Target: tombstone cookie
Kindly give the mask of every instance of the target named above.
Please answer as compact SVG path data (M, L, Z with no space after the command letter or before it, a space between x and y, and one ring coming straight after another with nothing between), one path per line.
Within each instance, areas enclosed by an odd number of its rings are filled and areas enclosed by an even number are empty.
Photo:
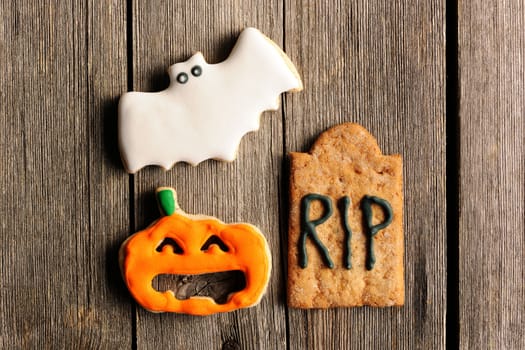
M320 135L309 153L291 153L290 205L288 261L288 303L291 307L304 308L318 308L360 306L391 306L404 304L403 221L402 158L398 155L383 156L374 137L365 129L357 124L347 123L332 128Z
M129 237L122 245L119 252L119 260L123 277L130 292L137 302L146 309L153 312L173 312L197 315L207 315L220 312L226 312L255 305L261 300L269 280L271 269L271 258L267 242L261 232L254 226L242 223L226 224L216 218L199 215L190 215L183 212L177 204L175 191L171 188L158 188L157 195L159 206L165 216L156 221L147 228Z
M134 173L146 165L157 165L169 170L176 162L185 162L195 165L207 159L215 159L232 162L236 157L237 149L242 137L247 133L258 129L260 116L263 111L277 109L279 105L279 95L284 92L302 90L302 82L293 64L282 50L273 42L256 29L247 27L240 35L229 57L223 62L216 64L208 64L201 53L197 53L184 62L175 64L169 68L170 86L165 90L153 93L129 92L122 96L119 103L119 143L122 160L128 173Z

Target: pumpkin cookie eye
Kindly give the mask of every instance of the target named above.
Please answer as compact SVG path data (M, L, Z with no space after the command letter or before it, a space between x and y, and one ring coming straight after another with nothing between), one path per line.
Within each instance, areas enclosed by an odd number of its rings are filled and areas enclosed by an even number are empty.
M170 246L173 248L173 252L176 254L183 254L183 250L177 242L173 239L168 237L169 238L164 238L164 239L156 249L157 252L161 252L163 250L164 246Z
M228 247L218 236L214 235L210 237L206 241L201 248L201 251L207 251L209 247L213 244L217 245L222 251L226 252L230 251Z

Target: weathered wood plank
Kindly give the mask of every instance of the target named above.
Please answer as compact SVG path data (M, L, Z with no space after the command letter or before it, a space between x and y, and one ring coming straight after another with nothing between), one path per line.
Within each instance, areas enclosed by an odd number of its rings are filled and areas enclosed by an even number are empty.
M220 349L281 349L286 347L286 333L283 280L280 252L278 179L282 157L282 121L280 112L267 112L262 115L260 130L243 138L238 153L238 159L231 163L207 161L194 168L186 164L177 164L172 170L165 172L159 168L145 168L135 175L136 211L136 228L141 229L158 217L153 191L158 186L174 186L177 190L181 207L189 213L202 213L215 216L227 222L249 222L255 224L265 233L272 251L273 266L272 275L268 290L260 305L231 313L204 317L195 317L173 314L152 314L139 308L137 316L137 346L141 348ZM133 61L134 91L155 91L166 88L168 82L167 69L171 64L185 60L196 51L201 51L209 62L219 62L227 57L241 30L247 26L255 26L278 43L282 44L282 5L277 1L231 1L209 2L185 1L133 2Z
M460 97L460 190L459 247L460 311L460 348L465 349L483 348L498 349L525 349L524 317L525 289L525 121L525 34L523 30L525 23L525 4L520 0L497 1L476 1L459 1L458 22Z
M128 177L119 165L116 150L116 125L115 98L126 88L125 7L119 2L72 2L48 3L27 1L23 2L1 2L0 7L0 111L2 126L0 130L0 173L1 189L0 212L3 218L0 231L0 348L45 348L52 349L99 348L131 348L131 316L129 304L120 302L125 295L116 264L116 248L125 235L129 224Z
M404 159L406 270L406 305L402 308L381 309L361 308L304 311L291 309L289 313L290 335L289 343L292 349L384 349L392 348L416 349L441 349L445 347L446 266L445 145L445 77L444 4L435 2L385 1L325 2L289 0L285 2L285 47L289 55L294 57L303 74L305 89L303 93L286 97L285 114L286 151L307 151L319 133L336 124L349 121L361 123L376 136L384 154L401 153Z

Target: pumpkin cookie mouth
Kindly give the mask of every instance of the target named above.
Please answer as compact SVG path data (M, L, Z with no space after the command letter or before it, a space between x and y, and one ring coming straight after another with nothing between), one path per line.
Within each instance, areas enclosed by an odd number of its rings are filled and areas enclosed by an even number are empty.
M160 274L155 277L152 282L153 288L159 292L172 291L176 299L181 300L186 300L192 298L203 298L205 297L213 299L218 304L226 304L230 296L237 292L241 291L246 288L246 278L244 274L240 269L220 272L188 275L180 274Z

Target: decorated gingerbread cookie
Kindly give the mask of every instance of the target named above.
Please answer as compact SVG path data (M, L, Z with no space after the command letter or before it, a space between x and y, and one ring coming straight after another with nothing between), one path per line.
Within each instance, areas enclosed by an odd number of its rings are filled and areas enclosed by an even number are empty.
M157 199L164 216L145 229L129 237L120 248L119 257L122 274L127 287L137 302L146 309L153 312L173 312L197 315L207 315L220 312L226 312L255 305L261 300L269 280L271 269L271 257L267 242L261 232L254 226L242 223L226 224L216 218L199 215L188 215L178 207L175 190L165 187L157 189Z
M294 66L284 52L273 42L256 29L247 27L240 35L237 42L230 55L225 61L217 64L208 64L201 53L197 53L185 62L175 64L169 68L171 83L166 90L154 93L128 92L121 97L119 105L119 142L122 159L128 173L134 173L146 165L157 165L169 170L176 162L185 162L195 165L207 159L232 161L236 158L237 149L242 137L247 133L258 129L260 116L263 111L277 109L279 105L279 95L284 92L302 90L302 82Z
M403 251L403 221L402 158L398 155L383 156L374 137L362 127L356 124L349 123L336 126L320 135L309 153L291 153L290 207L288 261L288 305L299 308L320 308L369 305L374 306L404 305Z

